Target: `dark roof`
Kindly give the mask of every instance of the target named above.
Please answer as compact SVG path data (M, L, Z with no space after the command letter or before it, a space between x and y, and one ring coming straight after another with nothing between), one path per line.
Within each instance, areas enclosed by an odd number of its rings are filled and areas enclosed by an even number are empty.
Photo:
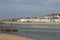
M58 14L51 14L45 16L50 16L59 15L60 17L60 14L56 13Z

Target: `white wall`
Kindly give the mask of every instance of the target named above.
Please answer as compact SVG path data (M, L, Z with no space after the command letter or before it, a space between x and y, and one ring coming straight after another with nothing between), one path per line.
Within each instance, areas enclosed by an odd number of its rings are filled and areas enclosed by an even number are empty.
M18 21L17 19L17 22L21 22L20 18Z
M50 22L50 19L42 19L39 21L44 22Z
M40 19L33 19L32 23L33 22L40 22Z
M55 22L60 22L60 19L54 19Z
M20 19L16 21L19 22L28 22L26 21L35 22L40 22L40 19Z
M18 21L23 22L32 21L32 19L20 19L16 21L20 22Z
M50 19L52 20L48 19L19 19L21 20L17 20L17 22L28 22L26 21L35 22L60 22L60 19L52 19L54 20Z

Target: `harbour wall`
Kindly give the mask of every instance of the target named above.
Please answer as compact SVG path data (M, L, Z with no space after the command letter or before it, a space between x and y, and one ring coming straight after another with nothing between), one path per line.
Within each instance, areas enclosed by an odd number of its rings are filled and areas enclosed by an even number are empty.
M34 24L37 25L35 24L44 25L60 25L60 23L52 22L8 22L5 21L1 23L5 23L12 24L10 23L15 24Z

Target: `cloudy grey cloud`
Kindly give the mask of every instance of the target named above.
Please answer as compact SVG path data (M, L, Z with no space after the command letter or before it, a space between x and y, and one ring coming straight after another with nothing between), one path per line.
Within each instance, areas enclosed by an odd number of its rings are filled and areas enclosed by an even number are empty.
M3 18L3 14L8 14L8 16L11 16L12 15L12 16L18 16L19 15L19 16L27 16L28 14L29 16L33 16L34 15L34 16L44 15L44 14L48 14L48 13L54 13L55 11L56 13L59 12L60 13L60 0L0 0L0 14L2 15ZM4 17L6 16L7 17L6 15ZM32 14L34 14L32 15ZM17 14L17 15L16 15ZM20 14L20 15L19 14Z

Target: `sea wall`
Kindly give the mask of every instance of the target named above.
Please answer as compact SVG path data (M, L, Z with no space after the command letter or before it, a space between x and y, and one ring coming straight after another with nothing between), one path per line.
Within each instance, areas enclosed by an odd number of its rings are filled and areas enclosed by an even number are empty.
M8 22L5 21L1 23L7 23L12 24L10 23L15 24L37 24L48 25L60 25L60 23L56 22Z

